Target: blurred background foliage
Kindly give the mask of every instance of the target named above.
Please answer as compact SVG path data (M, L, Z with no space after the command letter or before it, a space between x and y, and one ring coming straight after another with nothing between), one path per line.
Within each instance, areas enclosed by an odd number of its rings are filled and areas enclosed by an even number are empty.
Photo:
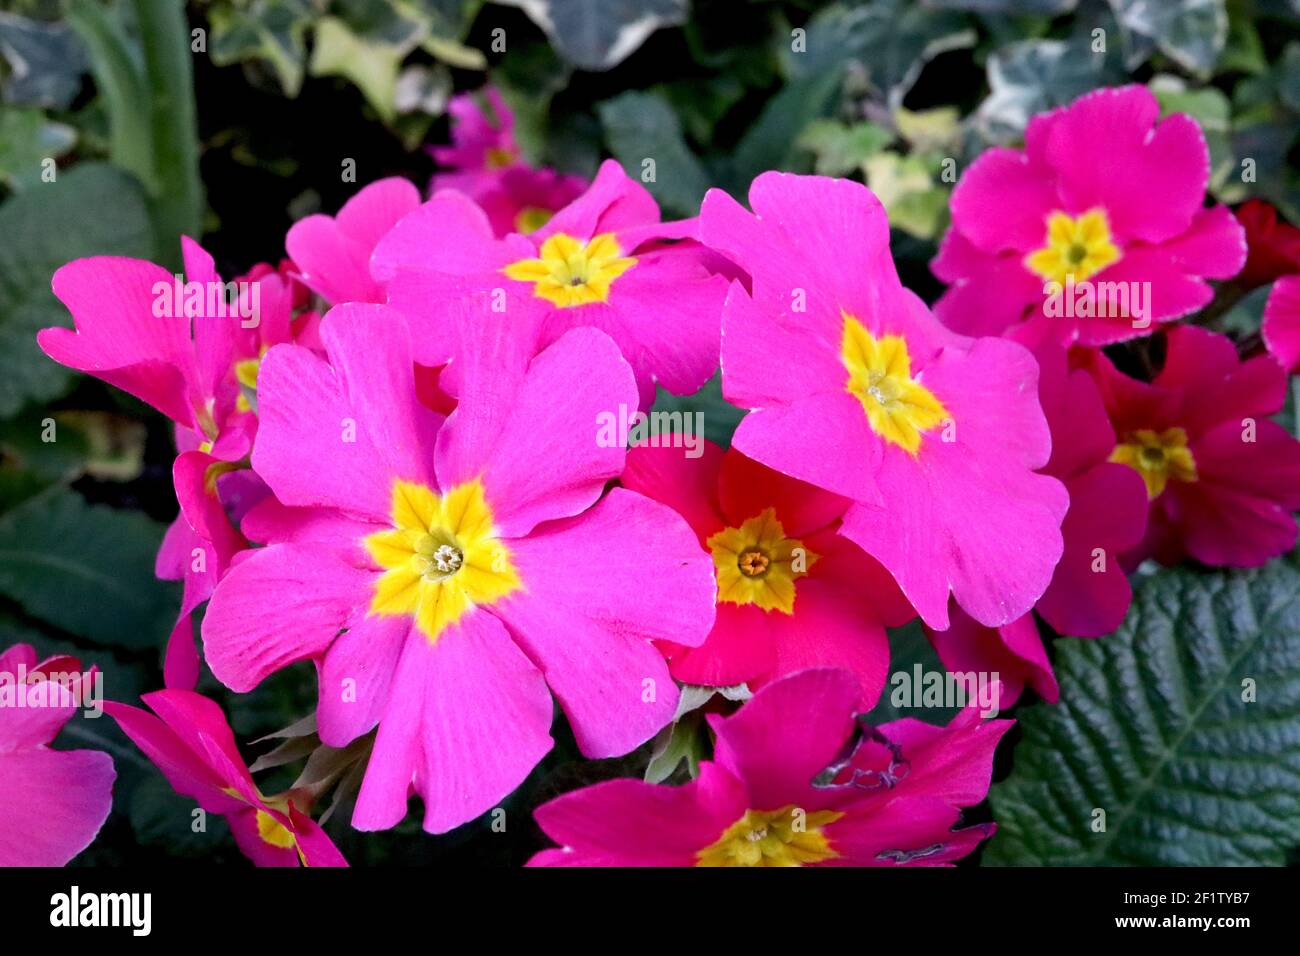
M1264 197L1293 222L1300 221L1300 0L840 0L501 0L5 0L0 5L0 647L27 640L43 653L70 652L105 669L110 697L126 701L161 685L160 652L178 606L177 587L153 578L153 555L176 506L171 487L172 442L166 423L133 399L45 360L34 343L37 328L70 321L49 290L49 276L63 261L90 254L134 255L177 266L180 233L201 237L228 278L281 256L289 223L314 211L334 212L361 184L398 174L425 186L435 166L425 147L449 138L445 107L452 93L494 83L515 112L520 143L530 161L588 175L610 154L637 175L646 156L657 161L651 189L669 216L691 215L711 185L742 195L755 174L771 168L862 178L882 197L894 228L894 252L904 281L930 301L939 288L928 272L956 176L983 147L1017 141L1029 117L1101 85L1149 83L1167 111L1188 111L1206 130L1212 157L1212 193L1224 203ZM559 720L557 747L506 805L514 840L493 839L485 819L438 840L422 839L414 817L389 835L355 835L341 810L328 828L353 862L521 862L541 843L527 811L542 799L580 783L622 772L680 779L708 746L696 712L642 751L618 761L583 762ZM81 862L239 858L218 820L203 835L189 832L189 808L108 723L75 721L63 741L113 752L120 774L114 816ZM221 701L242 741L291 725L313 707L314 682L309 666L283 672L251 696L227 694L207 676L201 688ZM938 664L918 627L895 635L896 669ZM723 441L739 414L722 403L715 383L693 401ZM1236 305L1233 327L1258 328L1261 295ZM702 707L729 706L724 695L712 695Z

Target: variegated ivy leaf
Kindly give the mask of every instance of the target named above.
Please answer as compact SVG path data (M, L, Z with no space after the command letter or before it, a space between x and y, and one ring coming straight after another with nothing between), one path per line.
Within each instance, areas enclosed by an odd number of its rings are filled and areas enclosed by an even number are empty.
M572 64L585 70L606 70L616 65L641 46L648 36L660 27L681 24L687 17L687 0L496 0L505 5L518 7L544 31L557 51Z

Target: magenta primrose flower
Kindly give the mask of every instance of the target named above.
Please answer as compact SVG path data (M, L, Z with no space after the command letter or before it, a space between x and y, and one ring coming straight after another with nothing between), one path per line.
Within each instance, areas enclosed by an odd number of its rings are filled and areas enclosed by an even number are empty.
M148 693L141 698L155 714L117 702L106 702L105 711L116 720L122 730L162 772L176 792L197 801L202 810L225 817L240 851L258 866L348 866L344 858L321 828L306 815L310 797L294 791L268 798L259 791L237 747L228 722L215 702L192 691L173 689Z
M595 758L625 753L646 740L672 718L679 694L652 639L700 644L713 624L712 564L685 523L667 507L624 489L601 492L623 470L625 448L597 441L599 414L637 401L633 375L611 338L592 328L573 329L535 356L509 316L483 317L461 341L458 406L445 421L417 400L410 336L401 315L384 306L337 306L320 325L327 359L299 346L276 346L264 358L258 389L261 423L252 463L276 495L250 511L242 530L268 546L244 554L217 586L202 626L207 659L218 680L242 693L293 661L313 659L319 675L318 729L324 743L340 747L379 726L352 822L363 831L391 827L405 817L411 787L423 797L425 829L442 833L484 812L513 790L551 747L552 691L565 711L582 752Z
M954 604L951 611L948 629L941 631L926 627L926 634L946 670L954 674L981 674L996 675L997 683L994 688L994 705L999 709L1009 708L1017 701L1026 686L1030 687L1050 704L1059 700L1059 687L1033 613L1028 613L1013 621L997 627L984 626Z
M468 196L484 210L496 236L501 237L514 233L529 233L545 225L556 212L577 198L590 185L586 179L547 168L534 168L525 162L514 136L514 117L498 90L486 86L479 94L465 93L453 97L448 108L452 121L452 145L431 148L432 155L448 171L436 173L430 184L431 190L455 189ZM479 95L485 98L492 115L481 107Z
M286 235L286 249L299 270L301 281L330 304L349 302L383 303L386 296L385 288L370 275L369 262L376 245L395 223L420 205L420 195L415 186L406 179L391 177L369 184L346 202L334 218L320 213L308 216L294 224Z
M1048 324L1061 342L1101 345L1149 334L1156 324L1182 317L1208 304L1214 293L1206 279L1229 279L1244 266L1247 250L1244 230L1226 206L1203 207L1210 171L1207 145L1197 122L1179 113L1157 122L1160 110L1155 96L1141 85L1096 90L1061 108L1032 118L1025 132L1025 149L995 148L985 151L962 175L951 197L952 225L931 268L950 287L935 305L935 315L952 330L971 335L996 335L1024 320Z
M1052 456L1043 471L1064 482L1071 502L1061 529L1065 548L1050 584L1034 609L1060 634L1092 638L1113 632L1121 622L1131 602L1131 589L1120 557L1142 541L1146 525L1147 499L1146 487L1134 470L1110 459L1117 441L1098 387L1086 370L1068 368L1067 352L1040 330L1038 343L1030 344L1033 333L1027 329L1015 338L1032 348L1040 368L1039 395L1053 438Z
M1146 524L1148 492L1138 473L1110 459L1117 442L1097 385L1087 371L1068 368L1067 353L1044 328L1024 325L1009 334L1031 348L1040 367L1039 396L1053 436L1052 456L1042 471L1063 481L1070 495L1069 509L1062 524L1063 552L1049 585L1033 609L1060 634L1095 638L1116 630L1126 613L1132 596L1123 558L1142 542ZM1027 684L1049 703L1058 700L1059 689L1033 613L997 627L984 626L954 606L947 630L926 632L946 669L955 673L997 673L1001 684L998 707L1011 707Z
M92 843L110 812L115 775L112 759L105 753L88 750L62 751L49 747L64 726L77 713L81 679L61 679L80 672L80 663L65 656L39 661L33 646L17 643L0 653L0 867L32 866L53 867L65 865Z
M752 214L718 189L705 195L700 227L703 239L750 274L751 288L733 282L724 310L721 360L724 397L750 412L732 438L736 450L776 470L851 500L839 531L885 567L928 625L947 627L949 594L980 623L997 627L1028 612L1047 587L1062 550L1060 526L1069 501L1059 480L1033 472L1047 464L1052 442L1037 396L1037 365L1028 350L1006 339L968 339L943 329L915 295L901 287L890 256L888 226L883 206L866 187L844 180L766 173L755 180L750 192Z
M861 737L846 762L831 768L853 735L859 690L853 675L839 670L817 669L799 672L768 685L730 717L709 716L716 739L713 761L701 761L699 777L682 786L664 786L631 779L610 780L562 795L534 811L539 826L561 847L536 854L530 866L846 866L944 865L962 857L993 832L992 824L954 830L962 807L980 803L988 789L994 748L1013 720L980 720L976 704L964 709L945 729L907 718L879 726L876 734Z
M158 557L157 572L163 578L185 579L182 608L168 644L165 672L169 686L194 687L199 665L192 637L191 614L210 594L215 582L246 543L231 524L221 497L222 479L249 454L257 423L240 381L255 386L257 362L254 354L241 354L255 338L264 343L290 330L291 299L279 276L267 276L241 287L238 296L231 300L209 254L187 237L182 239L185 275L173 277L151 262L115 257L94 257L72 261L55 272L52 289L72 315L77 329L51 328L38 332L39 346L56 362L97 377L150 404L175 422L178 452L172 472L181 513L172 525Z
M684 683L711 686L746 684L753 690L792 672L813 667L843 667L858 678L864 709L874 705L887 678L890 648L884 627L900 626L916 614L883 567L835 530L850 501L765 467L737 452L704 440L699 458L687 458L679 448L641 446L630 448L622 485L670 506L685 518L712 557L718 589L716 622L708 638L699 648L662 643L673 676Z
M1138 472L1148 491L1149 511L1146 537L1123 558L1129 567L1148 556L1170 565L1189 557L1212 566L1256 566L1293 548L1298 534L1293 512L1300 507L1300 443L1270 417L1283 408L1288 374L1266 353L1242 361L1229 338L1195 326L1179 326L1168 331L1164 366L1149 384L1124 376L1100 351L1080 357L1097 380L1118 440L1109 458Z
M1261 328L1262 338L1269 352L1290 372L1300 371L1300 274L1283 277L1277 280L1269 294L1264 310Z
M473 197L481 176L487 172L515 166L522 162L522 154L514 135L514 115L496 87L486 86L479 91L462 93L452 97L446 110L451 120L451 144L431 147L430 152L438 163L450 171L439 174L436 188L456 189Z
M497 239L483 211L459 192L443 191L401 221L377 246L371 264L376 280L389 286L389 304L405 314L411 324L417 361L430 367L444 364L458 353L466 328L493 316L508 315L516 332L541 350L572 328L595 327L612 337L635 372L641 407L650 407L657 383L677 395L696 392L717 368L720 311L728 283L711 269L708 253L695 240L696 220L662 223L654 199L612 160L605 162L590 189L535 233ZM454 376L446 388L456 395Z

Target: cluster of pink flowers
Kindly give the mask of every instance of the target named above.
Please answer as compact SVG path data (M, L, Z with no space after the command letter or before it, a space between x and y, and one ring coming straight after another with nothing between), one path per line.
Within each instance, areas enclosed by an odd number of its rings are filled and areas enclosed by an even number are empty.
M590 183L523 164L502 99L455 99L455 145L434 152L445 167L428 201L401 179L366 186L335 216L309 216L288 233L286 263L249 272L229 297L160 316L157 287L175 280L150 263L101 257L68 263L53 280L77 327L43 330L39 344L54 359L140 397L176 423L178 516L157 559L159 576L185 579L184 604L166 656L167 689L144 697L154 714L116 703L108 711L181 792L228 819L242 849L258 864L342 864L342 858L310 815L313 794L261 795L216 704L193 692L201 669L190 618L203 601L202 657L221 684L242 694L296 661L316 665L319 740L336 749L375 735L350 823L361 831L394 827L418 794L426 831L444 833L498 805L548 753L555 704L588 758L634 751L675 718L681 684L748 687L755 695L729 716L711 715L714 755L684 787L618 779L562 796L536 810L541 828L560 845L534 864L752 865L948 863L970 852L992 827L956 828L962 810L985 798L994 748L1011 721L983 719L973 705L944 728L905 719L869 729L855 720L880 698L891 664L886 629L919 618L948 669L996 674L1000 707L1029 687L1050 701L1059 694L1037 620L1064 634L1095 637L1115 629L1131 601L1126 573L1146 559L1254 566L1294 546L1300 494L1300 445L1272 420L1300 354L1300 275L1279 282L1269 303L1264 352L1243 360L1227 337L1172 321L1201 308L1246 262L1245 229L1225 207L1205 205L1208 164L1203 134L1187 116L1164 119L1143 87L1093 93L1031 122L1023 150L990 149L964 173L934 272L950 286L933 312L898 280L883 205L858 182L771 172L755 179L745 205L714 189L694 219L664 223L652 195L609 160ZM602 416L648 411L659 388L690 395L720 368L723 397L746 412L728 450L707 442L693 458L669 440L626 446L599 438ZM1121 371L1100 346L1161 333L1164 365L1146 382ZM83 847L112 775L101 767L52 861ZM0 765L41 753L57 726L11 730L0 710ZM211 257L185 240L186 284L220 285ZM1082 314L1053 315L1054 295L1093 286ZM15 790L0 773L0 805L46 785L35 772Z

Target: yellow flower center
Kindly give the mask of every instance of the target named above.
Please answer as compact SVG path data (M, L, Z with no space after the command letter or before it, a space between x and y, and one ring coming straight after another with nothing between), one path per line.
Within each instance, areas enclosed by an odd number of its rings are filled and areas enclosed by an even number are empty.
M1126 440L1116 445L1108 460L1129 466L1137 471L1146 485L1149 499L1154 500L1163 493L1169 480L1195 482L1198 478L1195 460L1188 446L1187 434L1183 428L1172 427L1160 432L1148 429L1138 429L1125 436Z
M553 217L553 211L541 207L529 206L521 209L515 218L515 230L520 233L525 234L533 232L547 224Z
M1076 282L1081 282L1120 260L1120 249L1113 243L1106 213L1098 207L1075 218L1059 210L1048 217L1046 238L1044 247L1026 256L1024 262L1025 266L1045 280L1065 285L1068 275Z
M305 855L298 844L296 835L286 827L270 813L258 806L255 813L255 819L258 835L268 845L281 849L295 848L303 865L307 865ZM273 797L266 797L258 790L258 796L262 803L287 816L291 814L289 798L284 794ZM222 793L246 803L250 802L234 787L222 787Z
M718 601L740 605L755 604L765 611L775 610L792 615L795 597L795 580L805 575L818 556L804 548L801 541L787 538L774 510L770 507L737 527L725 528L707 539L714 563L718 587Z
M872 430L883 439L900 447L915 457L921 444L921 436L949 417L946 407L927 388L912 378L906 340L899 336L887 334L878 339L856 318L845 313L841 359L848 373L847 390L860 400Z
M637 259L623 256L613 233L604 233L584 242L566 234L558 233L547 238L541 246L539 258L520 260L504 267L502 271L511 280L534 283L533 294L563 308L607 301L612 283L635 265Z
M458 485L441 498L425 485L398 480L394 484L392 496L392 530L376 532L362 539L368 553L385 572L377 581L369 610L372 615L412 615L419 629L431 643L475 606L492 604L522 587L509 551L497 535L481 483L477 480Z
M251 403L247 394L256 391L261 359L261 355L256 358L244 359L235 363L234 369L235 377L241 388L236 404L237 410L242 412L251 410ZM267 349L262 348L262 355Z
M485 165L490 170L495 170L504 168L513 164L515 160L515 154L510 150L498 147L494 147L486 150L485 155Z
M262 840L272 846L282 849L295 848L297 844L296 838L293 833L269 813L259 808L256 812L256 820L258 833Z
M724 831L716 842L697 853L697 867L792 867L819 862L837 857L822 829L842 817L842 813L831 811L817 811L809 814L790 805L774 811L747 810L743 816Z

